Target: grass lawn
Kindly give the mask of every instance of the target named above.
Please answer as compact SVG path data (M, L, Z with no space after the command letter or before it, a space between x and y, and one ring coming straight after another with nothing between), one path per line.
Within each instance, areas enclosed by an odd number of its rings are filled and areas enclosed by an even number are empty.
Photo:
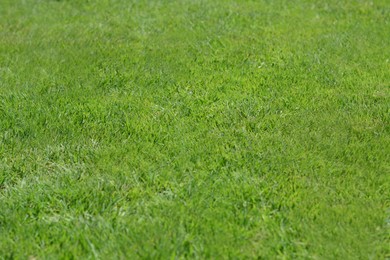
M388 0L313 1L297 0L176 0L0 0L0 259L175 259L179 258L220 259L390 259L390 5Z

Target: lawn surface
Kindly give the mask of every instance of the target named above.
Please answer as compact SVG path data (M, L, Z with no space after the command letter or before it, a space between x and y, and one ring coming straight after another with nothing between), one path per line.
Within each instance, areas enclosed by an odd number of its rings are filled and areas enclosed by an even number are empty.
M384 259L390 256L390 156L390 3L385 0L315 1L187 0L179 1L157 0L62 0L0 0L0 258L104 259L247 258L274 259Z

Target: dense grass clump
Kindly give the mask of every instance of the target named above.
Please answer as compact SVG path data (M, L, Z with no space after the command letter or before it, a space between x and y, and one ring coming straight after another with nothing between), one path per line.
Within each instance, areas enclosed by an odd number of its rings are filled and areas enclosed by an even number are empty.
M245 0L237 1L99 0L93 1L71 0L0 0L0 258L106 259L167 258L354 259L382 259L389 257L390 189L390 7L387 0L369 1L287 1Z

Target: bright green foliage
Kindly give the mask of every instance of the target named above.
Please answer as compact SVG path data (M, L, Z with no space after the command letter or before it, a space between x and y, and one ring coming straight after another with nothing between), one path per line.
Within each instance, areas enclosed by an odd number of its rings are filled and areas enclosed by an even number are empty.
M390 6L387 0L368 1L362 0L339 1L197 0L193 1L145 0L0 0L0 258L102 259L249 258L272 259L383 259L390 256L390 163Z

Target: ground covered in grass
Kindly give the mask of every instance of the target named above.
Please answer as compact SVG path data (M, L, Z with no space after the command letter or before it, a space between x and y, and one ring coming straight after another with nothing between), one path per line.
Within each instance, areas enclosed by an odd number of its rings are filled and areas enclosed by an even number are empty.
M0 0L0 258L163 258L248 258L381 259L389 257L390 143L390 6L387 0L369 1L305 1L153 0L149 1L107 0L88 1L76 0Z

